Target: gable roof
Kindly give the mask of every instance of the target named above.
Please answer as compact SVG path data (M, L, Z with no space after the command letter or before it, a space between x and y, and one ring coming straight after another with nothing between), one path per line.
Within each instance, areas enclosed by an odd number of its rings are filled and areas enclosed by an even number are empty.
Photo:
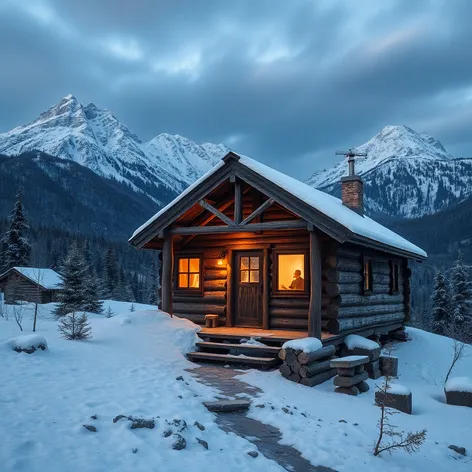
M141 247L148 242L167 226L194 204L196 200L201 198L231 175L236 175L305 220L341 243L350 242L379 249L423 261L427 256L426 252L404 238L366 216L362 216L345 206L340 199L312 187L250 158L230 152L220 162L135 231L129 241L137 247Z
M17 267L13 267L0 275L0 278L2 278L13 270L19 273L26 278L32 282L38 285L47 290L56 290L61 288L62 279L60 275L52 269L43 268Z

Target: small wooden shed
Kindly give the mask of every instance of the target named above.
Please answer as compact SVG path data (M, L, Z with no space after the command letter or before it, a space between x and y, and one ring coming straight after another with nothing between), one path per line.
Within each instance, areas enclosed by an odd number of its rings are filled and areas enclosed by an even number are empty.
M60 274L51 269L42 268L20 267L13 267L0 275L0 290L4 295L4 302L8 304L14 303L21 301L40 303L49 303L57 300L57 295L62 287L60 285L62 280Z
M347 333L380 326L387 332L402 326L410 311L410 277L409 260L424 261L426 252L363 214L363 182L351 166L351 174L342 179L342 201L247 157L230 152L211 170L135 231L129 242L137 248L162 251L161 278L162 310L202 324L207 314L218 315L219 332L248 328L252 330L292 332L321 338L323 333Z

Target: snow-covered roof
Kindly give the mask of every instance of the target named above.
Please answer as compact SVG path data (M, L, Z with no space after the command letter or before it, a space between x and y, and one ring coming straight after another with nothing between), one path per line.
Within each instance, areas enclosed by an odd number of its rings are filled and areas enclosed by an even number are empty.
M360 215L344 205L340 199L312 187L298 180L246 156L238 155L239 159L238 164L251 170L307 204L325 215L342 226L350 232L368 239L409 253L423 259L427 257L426 252L404 238L368 217ZM209 171L146 222L133 233L131 240L163 215L172 207L226 164L223 159Z
M55 290L61 288L62 279L60 275L52 269L44 268L18 267L14 267L9 270L15 270L34 283L39 285L48 290ZM4 275L3 273L0 277Z

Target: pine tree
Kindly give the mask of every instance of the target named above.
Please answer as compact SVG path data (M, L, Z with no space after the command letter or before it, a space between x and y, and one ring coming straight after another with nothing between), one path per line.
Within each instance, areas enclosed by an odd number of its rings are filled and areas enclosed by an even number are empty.
M71 312L82 311L87 302L88 290L86 282L86 273L87 269L80 251L75 243L73 243L68 253L64 263L61 269L62 281L63 279L61 290L58 296L59 303L55 311L56 315L61 316Z
M470 321L471 311L472 292L468 271L464 263L462 252L458 251L458 257L454 264L450 274L451 284L451 291L452 295L451 300L452 310L452 322L459 327L462 323Z
M103 264L103 278L104 292L105 298L112 298L116 292L116 288L119 283L119 271L116 259L115 254L111 246L109 245L106 252L105 252Z
M450 312L451 308L449 292L449 287L442 271L438 269L435 279L435 284L433 296L433 331L437 334L443 335L446 333L446 329L451 319Z
M83 340L91 338L91 327L87 317L85 313L78 315L75 311L60 318L58 328L64 338L70 340Z
M92 259L90 251L90 246L88 240L86 240L83 246L82 254L82 258L85 270L84 275L84 286L86 294L85 296L86 300L82 308L86 311L94 313L102 313L103 309L103 304L99 299L101 288L101 284L94 270L93 270L91 261Z
M10 226L5 235L2 241L3 249L3 269L6 270L15 266L28 266L31 254L31 246L24 235L25 231L29 229L29 227L23 205L21 191L17 195L15 204L10 216Z

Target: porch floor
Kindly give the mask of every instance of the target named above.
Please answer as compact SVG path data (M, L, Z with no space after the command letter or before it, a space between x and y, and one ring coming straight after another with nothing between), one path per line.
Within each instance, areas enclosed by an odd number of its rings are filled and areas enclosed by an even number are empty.
M256 337L262 341L267 341L282 342L307 337L308 333L303 331L287 330L266 330L258 328L234 327L224 327L208 328L204 327L200 332L200 336L211 336L220 337L224 339L239 339L243 337ZM329 340L339 337L339 335L322 332L322 342L324 343Z

